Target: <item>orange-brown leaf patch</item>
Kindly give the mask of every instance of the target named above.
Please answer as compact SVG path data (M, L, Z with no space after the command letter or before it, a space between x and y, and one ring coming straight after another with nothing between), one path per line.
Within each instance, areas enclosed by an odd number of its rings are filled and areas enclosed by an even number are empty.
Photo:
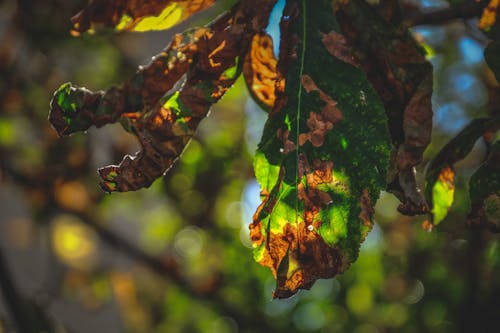
M259 33L254 36L252 42L251 47L245 59L243 67L243 72L245 80L250 92L256 100L260 102L265 108L270 109L273 107L276 99L275 88L277 81L277 60L274 55L272 38L268 35L264 33Z
M297 228L288 222L284 228L282 233L270 233L266 245L268 247L260 264L270 268L277 280L277 285L273 295L274 298L287 298L294 294L300 289L309 289L317 279L324 278L330 278L338 274L344 265L342 265L342 257L339 250L328 245L314 229L307 228L305 223L300 223Z
M491 0L488 5L488 6L484 8L482 15L479 22L479 28L486 30L490 29L495 23L497 19L498 7L499 9L500 4L500 0Z

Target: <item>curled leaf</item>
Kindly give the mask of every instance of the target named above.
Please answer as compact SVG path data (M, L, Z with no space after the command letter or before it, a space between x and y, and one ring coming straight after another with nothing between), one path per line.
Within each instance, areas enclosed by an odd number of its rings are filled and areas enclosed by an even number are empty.
M454 164L465 157L472 149L475 143L485 132L494 127L498 126L498 120L487 118L483 118L474 120L455 137L447 143L430 163L427 169L425 181L425 193L427 201L430 206L431 218L431 222L435 225L439 224L447 215L453 203L453 199L455 186L454 181L455 177Z
M497 80L497 82L500 82L500 41L493 41L488 44L484 51L484 57L486 62L490 68L493 72Z
M471 201L471 211L468 216L468 224L472 226L485 226L493 232L500 232L500 140L497 138L490 148L490 151L485 161L472 176L469 182L469 193Z
M243 74L249 91L252 96L263 109L270 110L273 106L276 98L275 89L277 78L277 60L274 55L272 38L266 32L254 35L250 49L245 59L243 67Z
M76 87L68 83L62 85L55 93L51 103L51 111L49 117L51 123L60 135L66 135L85 130L92 126L101 127L107 124L116 122L120 117L133 119L139 117L141 109L149 109L156 105L160 98L169 91L186 72L193 61L193 56L200 52L200 42L209 32L209 28L201 28L176 35L171 43L146 66L140 68L130 80L120 87L114 87L106 91L93 92L85 88Z
M269 14L275 1L271 0L261 0L257 2L242 1L229 13L220 17L208 27L196 29L176 36L171 44L147 66L140 69L124 86L106 91L93 93L84 88L76 88L66 83L55 93L49 118L60 135L65 135L88 128L92 125L102 126L119 120L126 129L136 135L141 145L141 150L134 156L126 156L119 165L102 168L98 171L103 181L101 185L107 192L136 190L150 185L154 180L163 175L179 156L194 133L199 123L207 114L211 106L219 100L235 81L241 72L241 60L247 51L253 36L266 26ZM186 79L179 91L167 94L176 82L185 75Z
M274 298L287 298L301 289L309 289L318 278L329 278L344 271L357 257L360 244L371 228L372 207L385 183L390 146L386 117L382 105L362 71L343 59L331 54L322 42L323 36L340 31L329 0L308 1L300 0L288 0L281 24L281 47L278 65L277 98L264 130L264 134L257 151L254 164L256 176L261 186L262 202L254 216L250 229L255 260L272 270L277 282Z
M72 18L74 25L73 33L77 35L87 31L93 31L101 27L109 27L121 31L125 30L130 31L136 31L140 32L154 30L163 30L168 29L183 21L192 15L212 5L215 0L122 0L93 0L87 7Z

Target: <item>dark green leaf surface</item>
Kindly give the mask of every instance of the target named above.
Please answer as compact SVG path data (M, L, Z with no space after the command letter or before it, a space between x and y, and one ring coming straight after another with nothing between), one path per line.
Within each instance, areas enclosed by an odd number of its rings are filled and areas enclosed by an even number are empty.
M471 212L468 217L468 223L474 225L485 226L495 232L500 232L500 139L497 134L496 141L492 144L487 158L478 170L472 176L469 183L469 193L471 201Z
M484 52L484 54L485 60L488 65L495 75L497 81L500 81L500 41L492 41L486 48Z

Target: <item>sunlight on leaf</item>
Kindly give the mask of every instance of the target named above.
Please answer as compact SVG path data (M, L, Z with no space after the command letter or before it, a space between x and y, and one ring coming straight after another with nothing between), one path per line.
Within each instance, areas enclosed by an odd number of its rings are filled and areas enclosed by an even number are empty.
M192 15L209 7L216 1L214 0L198 0L194 1L180 0L161 0L149 1L141 0L137 1L131 0L94 0L88 7L73 17L74 29L72 33L78 35L83 32L92 32L102 27L113 27L118 31L131 31L142 32L156 30L166 30L187 19Z

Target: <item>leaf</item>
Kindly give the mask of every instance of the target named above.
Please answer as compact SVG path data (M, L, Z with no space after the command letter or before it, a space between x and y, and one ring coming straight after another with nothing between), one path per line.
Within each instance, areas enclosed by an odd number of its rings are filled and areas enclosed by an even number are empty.
M87 31L92 32L101 27L111 27L118 31L136 31L140 32L154 30L163 30L168 29L190 17L192 15L211 6L216 0L93 0L87 7L72 18L74 25L73 35L77 35Z
M491 145L489 154L485 161L472 176L469 182L469 193L471 201L471 211L468 216L468 224L474 226L485 226L494 232L500 232L500 140L497 133L496 141Z
M242 1L229 13L220 17L208 27L192 30L176 36L171 44L147 66L141 69L122 87L111 89L105 92L95 92L65 84L56 92L52 101L49 119L60 135L66 135L89 128L92 124L99 127L119 120L125 129L136 135L141 145L141 149L134 157L126 155L119 165L102 168L98 171L103 181L101 185L105 191L128 191L150 186L153 181L165 173L180 155L194 133L199 123L207 114L211 106L219 100L235 81L241 72L241 60L246 54L253 36L265 27L271 10L276 1L270 0ZM183 75L187 76L180 90L173 93L167 93Z
M495 24L497 20L497 16L500 3L500 0L491 0L488 5L484 8L483 12L479 21L479 28L487 31L491 29Z
M391 170L388 177L388 190L396 195L402 203L398 209L403 213L409 215L421 214L427 211L427 206L416 184L414 167L421 162L423 152L430 142L432 126L432 107L431 103L432 87L432 66L425 58L422 51L405 27L393 24L399 22L398 11L392 5L384 9L373 7L361 0L349 0L338 3L336 15L347 43L352 47L356 60L366 72L371 83L383 101L389 122L389 127L394 148L391 160ZM384 13L384 18L378 14L378 9Z
M500 82L500 41L494 41L489 43L484 52L485 61L493 72L497 80L497 82Z
M70 83L63 84L55 93L51 105L51 111L49 117L50 122L61 136L88 129L91 126L101 127L107 124L115 122L121 118L138 118L140 110L153 108L158 102L188 70L193 61L194 55L201 52L200 40L210 32L210 28L200 28L176 35L171 43L146 66L140 68L132 78L121 87L114 87L106 91L92 92L88 89L75 87Z
M431 221L434 225L438 225L447 215L453 203L455 185L454 181L455 177L454 164L465 157L472 149L476 141L487 131L493 127L498 126L498 119L482 118L474 120L455 137L447 143L429 164L426 174L425 183L425 196L430 205Z
M254 257L261 264L270 268L277 280L274 298L288 298L300 289L309 289L317 279L332 277L344 271L357 257L360 244L371 228L372 207L385 183L390 150L390 143L386 117L382 105L362 71L340 57L332 56L322 41L325 35L340 33L330 1L287 0L281 26L281 47L278 67L277 100L267 122L254 162L256 176L261 186L262 203L255 214L250 233L254 248Z
M243 67L243 72L246 84L251 95L254 99L264 110L269 111L274 105L276 97L275 88L277 77L277 60L274 55L272 38L267 33L261 33L254 36L250 49L245 59Z

